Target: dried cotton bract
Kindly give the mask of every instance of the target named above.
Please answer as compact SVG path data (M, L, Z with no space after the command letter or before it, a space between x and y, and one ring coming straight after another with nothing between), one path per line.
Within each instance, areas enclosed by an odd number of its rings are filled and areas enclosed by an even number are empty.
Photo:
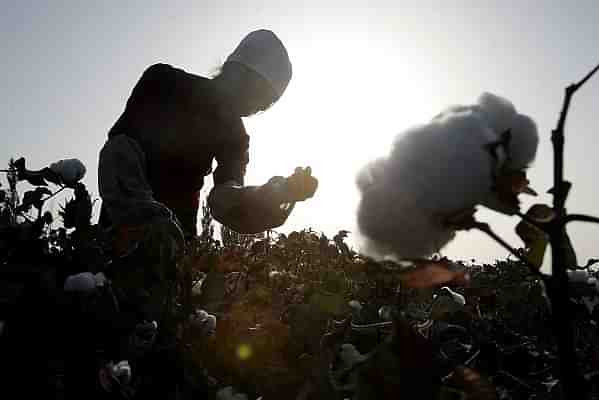
M518 210L517 203L507 205L495 189L498 182L497 177L524 171L535 158L538 141L538 135L535 123L528 117L518 113L512 104L505 99L489 93L483 93L475 105L451 107L434 118L427 124L415 127L397 136L388 155L377 159L362 168L357 177L357 185L362 195L357 214L358 227L365 240L365 252L374 257L409 258L427 257L441 249L455 237L455 230L444 224L444 219L481 204L506 214L511 214Z

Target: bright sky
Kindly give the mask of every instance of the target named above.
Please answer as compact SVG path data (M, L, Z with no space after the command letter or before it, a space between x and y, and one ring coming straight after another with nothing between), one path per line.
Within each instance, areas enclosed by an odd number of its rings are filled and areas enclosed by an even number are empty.
M286 44L294 67L294 77L284 96L271 110L245 121L252 142L247 183L262 184L272 175L289 175L297 165L311 165L322 183L315 199L299 205L282 231L311 227L332 236L339 228L355 231L354 216L358 198L353 179L357 170L369 159L386 153L393 136L416 123L426 122L448 104L472 103L483 90L509 98L519 111L535 118L542 138L537 159L529 174L536 191L543 193L551 186L552 151L549 133L556 123L566 85L583 77L598 62L599 10L595 0L560 1L407 1L403 0L337 1L181 1L104 1L100 2L4 0L0 17L0 43L4 55L0 70L1 101L0 110L4 138L0 153L0 163L7 163L11 156L27 156L30 168L40 168L58 159L78 157L89 167L84 181L97 197L97 156L108 130L122 110L127 97L142 71L153 62L165 62L205 76L222 62L246 33L258 28L273 29ZM570 212L598 213L599 188L593 175L599 163L593 156L598 145L596 115L599 103L599 75L585 86L574 99L566 132L566 177L575 184L568 203ZM450 257L488 261L507 256L505 251L479 233L463 233L443 252ZM584 225L570 229L581 262L598 255L599 227ZM517 220L482 211L479 218L490 222L510 243L519 243L513 231ZM543 195L535 201L551 201L550 195Z

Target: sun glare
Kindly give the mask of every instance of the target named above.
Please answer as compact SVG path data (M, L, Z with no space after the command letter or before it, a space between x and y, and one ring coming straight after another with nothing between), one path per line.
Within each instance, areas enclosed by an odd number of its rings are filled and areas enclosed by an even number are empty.
M303 51L294 51L294 76L285 95L270 111L245 120L252 142L248 178L249 182L264 182L274 174L283 175L290 174L296 166L310 165L320 182L319 192L308 204L298 207L284 230L301 229L310 227L327 232L337 229L353 229L355 210L359 199L355 183L356 172L369 160L385 155L397 133L415 124L427 121L433 114L430 98L434 89L419 79L422 73L412 69L417 66L398 62L390 53L383 65L372 66L383 56L384 49L369 47L367 42L359 43L353 41L344 48L336 44L336 58L332 61L329 46L312 47ZM353 53L361 56L349 58Z

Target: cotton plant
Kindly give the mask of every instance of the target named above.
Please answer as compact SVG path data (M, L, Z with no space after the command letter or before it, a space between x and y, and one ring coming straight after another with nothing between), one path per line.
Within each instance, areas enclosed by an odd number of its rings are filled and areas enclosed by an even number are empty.
M63 159L53 163L48 166L38 170L27 169L26 160L23 156L18 159L10 162L9 169L0 171L8 173L9 182L12 181L11 187L15 187L17 182L25 181L35 187L35 189L27 191L22 195L22 200L18 206L17 205L19 199L14 188L15 195L11 202L15 212L22 214L29 212L32 207L38 210L38 221L51 224L51 215L43 215L42 210L44 203L64 190L68 188L74 190L76 195L80 197L87 192L84 184L80 182L86 174L86 166L77 158ZM82 215L82 212L87 210L72 210L77 207L81 208L81 201L71 205L71 214L78 214L85 219L86 215ZM52 191L46 187L51 183L59 187L58 190ZM89 211L89 217L91 217L91 208Z
M87 171L85 165L78 158L63 159L50 164L50 165L39 170L31 170L26 168L26 159L22 157L13 162L13 164L16 171L18 180L24 180L35 186L47 186L48 182L61 186L73 187L83 179Z
M356 180L361 197L357 212L357 224L365 243L363 252L380 259L409 260L413 266L423 262L429 269L410 275L410 287L431 287L433 283L444 284L440 276L447 273L431 256L441 250L454 239L458 230L478 229L508 250L545 284L550 302L553 325L561 363L568 366L560 369L560 380L565 398L585 398L587 389L580 385L582 377L577 364L575 350L571 338L573 334L573 318L569 310L568 288L570 281L568 271L578 267L574 247L567 234L566 225L573 222L599 223L599 217L568 213L565 207L572 184L564 178L565 124L573 95L599 70L599 64L582 79L566 87L564 100L557 124L550 134L553 147L553 187L548 191L553 197L552 206L540 205L541 217L531 210L524 214L520 209L520 194L536 194L529 186L526 172L535 159L539 139L535 122L530 117L520 113L509 100L490 93L483 93L475 104L449 107L427 123L408 130L396 138L389 153L374 160L361 169ZM515 230L525 243L527 254L516 250L494 232L489 225L476 220L475 213L480 205L509 216L517 216L524 222ZM539 271L547 245L551 248L551 276Z

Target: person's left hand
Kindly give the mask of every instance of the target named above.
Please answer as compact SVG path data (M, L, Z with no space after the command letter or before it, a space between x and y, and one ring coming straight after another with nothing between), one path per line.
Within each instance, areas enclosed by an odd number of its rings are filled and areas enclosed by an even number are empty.
M318 186L318 180L312 176L312 171L310 166L305 168L297 167L292 175L286 178L287 188L287 197L290 202L297 202L306 200L314 196Z

